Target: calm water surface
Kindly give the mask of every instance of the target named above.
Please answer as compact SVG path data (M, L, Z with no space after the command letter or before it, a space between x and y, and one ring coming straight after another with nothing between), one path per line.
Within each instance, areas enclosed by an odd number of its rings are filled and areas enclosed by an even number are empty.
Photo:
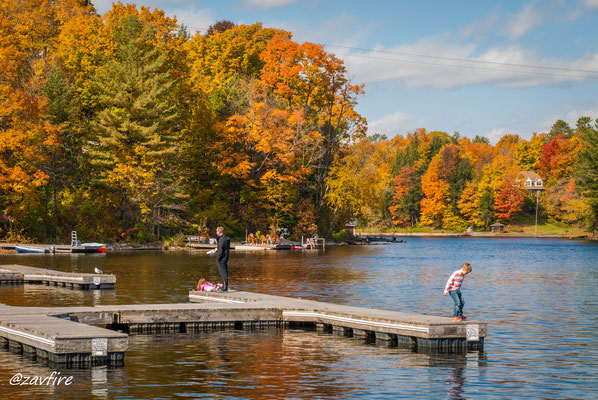
M465 261L472 263L473 271L464 281L465 315L486 320L490 323L484 351L458 355L429 355L364 343L358 339L294 330L222 331L205 333L131 337L124 367L110 369L103 367L75 370L55 370L8 351L0 351L0 398L138 398L363 398L368 399L413 398L429 399L598 398L598 243L544 239L408 238L407 243L364 247L330 247L325 251L246 253L230 253L231 288L345 304L434 315L452 315L452 301L441 294L447 277ZM214 282L219 280L214 258L201 253L110 253L106 255L22 255L0 256L0 264L19 264L75 272L92 272L95 266L117 276L116 291L89 292L36 285L0 287L0 303L28 306L51 306L187 302L187 294L201 276ZM48 376L53 370L74 377L72 386L44 387L13 387L8 381L15 374Z

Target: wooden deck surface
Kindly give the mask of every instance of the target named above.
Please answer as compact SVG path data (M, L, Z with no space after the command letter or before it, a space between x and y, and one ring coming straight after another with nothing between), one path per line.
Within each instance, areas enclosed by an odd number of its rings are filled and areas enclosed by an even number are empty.
M487 334L487 322L478 320L457 322L448 317L434 316L335 304L302 299L233 290L222 293L189 291L189 303L161 304L107 305L91 307L15 307L0 304L0 345L61 362L80 360L87 362L107 362L111 359L122 361L128 345L128 333L180 333L213 329L242 329L267 326L288 327L310 326L329 332L336 332L349 336L365 337L369 340L384 341L423 351L440 352L458 352L481 349ZM18 276L25 281L81 282L115 282L115 276L103 274L76 274L16 265L0 265L0 279L14 279ZM108 329L92 325L103 325Z
M116 281L116 277L110 274L78 273L65 272L39 268L19 265L0 265L0 282L46 283L47 284L59 284L63 286L68 285L74 287L88 289L109 289L113 288Z
M487 333L487 322L476 320L456 322L452 318L409 313L350 306L255 293L235 291L225 292L208 292L192 291L189 295L191 302L213 302L240 305L249 304L280 308L284 321L309 322L315 322L363 330L432 339L467 338L476 335L468 335L468 325L470 332L477 331L478 338L484 338Z

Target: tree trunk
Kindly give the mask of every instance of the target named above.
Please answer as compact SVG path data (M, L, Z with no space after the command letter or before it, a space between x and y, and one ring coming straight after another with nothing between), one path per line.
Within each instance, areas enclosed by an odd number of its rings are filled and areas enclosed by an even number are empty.
M338 206L336 206L331 217L331 219L328 231L325 238L328 239L329 239L332 234L333 228L334 230L334 225L336 217L337 212L338 210Z

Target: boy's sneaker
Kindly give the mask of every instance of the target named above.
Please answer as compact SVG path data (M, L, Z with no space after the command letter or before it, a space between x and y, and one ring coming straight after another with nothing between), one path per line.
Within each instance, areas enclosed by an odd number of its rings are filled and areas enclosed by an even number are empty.
M460 316L462 320L466 320L467 318L468 317L461 315L463 316Z
M456 316L452 318L454 319L452 320L457 321L462 321L462 317L458 316Z

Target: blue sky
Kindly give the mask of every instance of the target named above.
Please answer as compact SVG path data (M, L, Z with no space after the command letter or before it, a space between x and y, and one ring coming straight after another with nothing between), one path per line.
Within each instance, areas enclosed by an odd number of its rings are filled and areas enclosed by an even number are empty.
M528 139L535 132L546 132L557 119L563 119L574 126L579 116L598 117L598 0L503 1L499 2L473 1L371 1L302 0L138 0L136 4L161 9L193 30L205 31L215 21L226 19L242 25L261 22L266 26L290 30L298 42L308 41L323 44L345 62L348 74L354 83L365 83L366 94L360 96L358 110L368 119L369 133L381 133L390 137L420 128L460 133L465 136L485 135L494 142L506 133L514 133ZM111 0L91 0L102 14L111 7Z

